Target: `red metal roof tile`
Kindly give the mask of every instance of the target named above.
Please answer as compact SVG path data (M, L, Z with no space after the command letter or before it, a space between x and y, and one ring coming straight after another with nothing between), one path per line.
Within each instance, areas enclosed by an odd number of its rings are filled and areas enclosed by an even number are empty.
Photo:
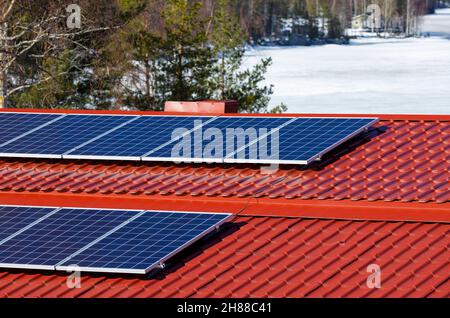
M419 122L415 121L384 121L380 122L363 138L349 142L332 153L320 163L308 169L284 166L277 172L271 175L262 174L258 166L235 165L231 166L203 165L173 165L165 163L142 163L31 160L0 159L0 192L24 192L108 194L196 196L225 197L261 197L297 199L343 200L347 199L354 200L416 202L432 202L441 203L450 202L450 121Z
M66 276L62 273L26 273L0 272L0 296L5 297L450 297L450 224L440 223L354 221L254 217L237 217L225 230L200 242L180 256L169 263L165 269L146 278L94 276L82 275L81 289L69 289L66 285ZM372 263L381 267L381 289L368 289L366 282L369 275L367 268Z
M81 289L69 289L66 285L67 276L63 273L0 271L0 297L450 297L450 219L449 215L450 191L450 117L404 116L381 116L382 120L362 138L349 141L309 168L283 166L274 174L264 174L256 165L174 165L167 163L140 163L100 161L72 161L17 159L0 159L0 195L2 203L29 201L59 205L70 197L70 202L97 207L107 200L109 206L121 208L137 208L142 200L163 206L204 210L214 205L239 215L244 209L247 216L237 216L231 225L218 234L203 240L174 258L167 268L148 277L83 275ZM382 289L369 289L366 283L370 263L381 266ZM297 216L296 218L274 217L269 215ZM297 218L305 213L311 218ZM366 210L372 210L369 218Z

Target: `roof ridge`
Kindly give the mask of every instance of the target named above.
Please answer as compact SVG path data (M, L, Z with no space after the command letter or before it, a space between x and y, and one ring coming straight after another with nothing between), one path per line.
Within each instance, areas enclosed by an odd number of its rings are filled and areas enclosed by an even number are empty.
M234 197L219 198L215 197L205 197L200 204L195 205L195 211L202 212L231 213L237 216L294 218L327 219L362 221L394 221L417 222L450 223L450 203L384 202L385 201L325 200L313 199L309 200L277 198L278 199L247 197L238 198ZM143 197L128 195L94 194L64 193L0 192L0 202L5 205L22 205L26 201L27 205L40 206L59 206L88 208L106 208L171 211L175 205L179 211L191 211L193 198L168 195L154 195Z
M1 109L0 112L14 112L21 113L25 112L36 113L72 114L115 114L138 115L158 115L162 116L167 115L172 115L187 116L191 115L196 116L223 116L227 117L248 116L271 117L335 117L339 118L346 117L376 117L382 120L405 121L431 121L450 122L450 114L378 114L362 114L354 113L342 114L338 113L334 114L330 113L284 113L280 114L262 113L228 113L224 114L206 113L189 113L154 111L116 110L95 110L83 109L79 110L67 109L40 109L22 108L20 109Z

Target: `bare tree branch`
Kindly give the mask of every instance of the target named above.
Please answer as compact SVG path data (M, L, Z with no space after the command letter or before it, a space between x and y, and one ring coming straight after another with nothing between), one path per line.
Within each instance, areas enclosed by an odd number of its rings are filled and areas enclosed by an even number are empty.
M17 0L11 0L10 4L9 5L6 9L2 14L1 18L0 23L4 23L8 16L11 12L13 8L16 1Z
M64 62L68 70L83 72L83 68L78 65L83 62L83 57L93 56L97 54L86 42L88 34L106 32L121 27L114 25L97 26L93 20L83 17L83 29L70 29L65 27L67 16L64 7L52 6L42 11L42 15L33 13L34 4L31 0L21 2L14 0L3 2L0 7L0 106L5 99L15 93L65 75L68 71L54 73L40 66L47 58L51 58L55 61ZM64 54L68 50L77 52L71 60L59 60L60 54ZM25 19L17 18L16 15L22 16L23 10L30 10L30 15ZM33 67L30 74L30 62Z
M38 85L42 84L51 80L55 78L55 77L59 77L68 73L69 72L61 72L56 75L57 76L54 75L43 78L38 81L32 83L20 85L14 88L9 90L6 95L6 97L8 97L18 91L24 90L24 89L32 87Z

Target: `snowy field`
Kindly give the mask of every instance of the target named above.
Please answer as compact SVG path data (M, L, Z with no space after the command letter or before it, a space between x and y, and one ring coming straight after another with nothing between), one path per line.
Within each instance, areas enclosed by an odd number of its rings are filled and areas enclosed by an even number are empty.
M290 112L301 113L421 113L450 114L450 9L438 10L438 14L424 17L423 33L429 32L432 37L407 39L386 39L368 38L353 40L349 46L327 45L323 46L301 47L258 48L247 53L246 66L251 66L264 57L272 57L273 63L267 74L267 84L274 84L274 93L271 103L272 107L284 102L288 107Z

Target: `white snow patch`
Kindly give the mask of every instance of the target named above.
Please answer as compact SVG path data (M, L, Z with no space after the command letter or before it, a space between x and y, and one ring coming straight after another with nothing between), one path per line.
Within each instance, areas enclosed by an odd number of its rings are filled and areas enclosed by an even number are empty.
M443 9L436 15L426 16L423 31L432 33L432 37L426 38L396 39L380 39L376 38L353 40L349 46L332 45L304 47L259 48L248 51L245 66L249 67L255 64L263 57L272 57L274 63L269 69L265 84L274 84L274 94L270 105L274 106L284 102L288 107L290 112L313 113L423 113L450 114L450 41L448 36L450 32L450 9Z

